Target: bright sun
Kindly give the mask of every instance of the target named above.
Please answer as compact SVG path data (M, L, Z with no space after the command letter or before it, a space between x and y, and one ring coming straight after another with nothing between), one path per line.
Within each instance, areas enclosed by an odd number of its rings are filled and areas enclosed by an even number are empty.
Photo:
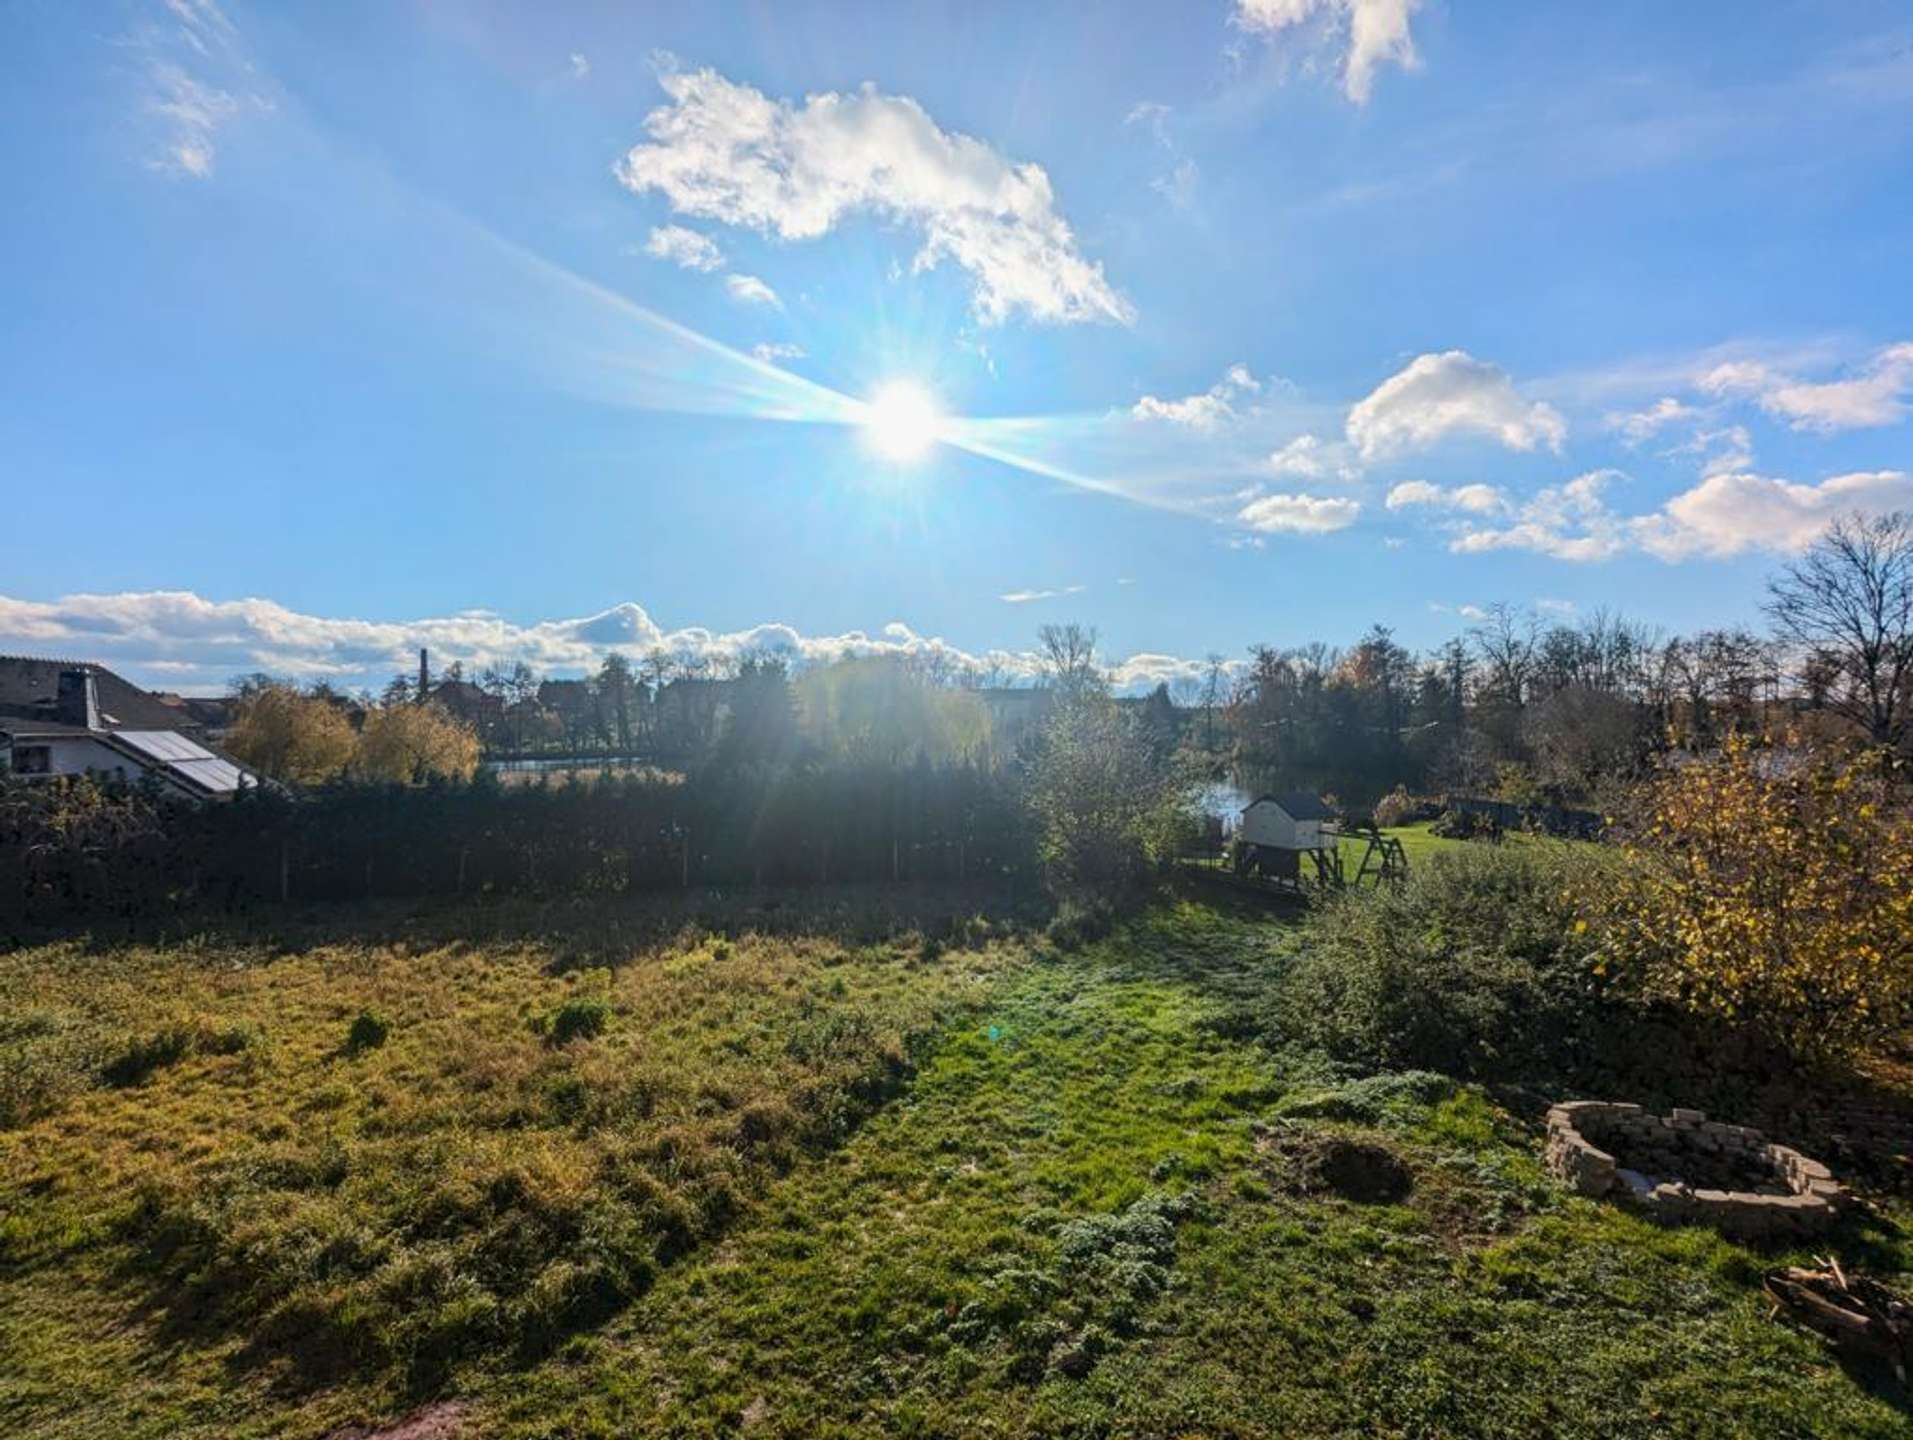
M897 462L915 461L923 456L937 439L941 418L932 397L920 384L900 379L885 384L871 396L865 407L863 422L868 442L880 455Z

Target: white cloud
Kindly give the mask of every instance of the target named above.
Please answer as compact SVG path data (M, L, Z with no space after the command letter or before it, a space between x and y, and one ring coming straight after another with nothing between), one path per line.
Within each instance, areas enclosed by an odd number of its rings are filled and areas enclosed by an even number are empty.
M1753 397L1765 412L1787 421L1793 429L1824 433L1897 424L1907 415L1909 395L1913 395L1913 342L1901 342L1879 350L1857 374L1849 378L1820 382L1803 381L1754 361L1729 362L1714 367L1700 378L1699 388L1715 396Z
M619 167L619 178L635 192L660 191L675 210L796 240L819 238L859 211L912 226L923 236L912 268L925 271L948 258L974 280L974 310L982 324L996 324L1016 314L1051 323L1134 320L1132 306L1107 284L1101 266L1082 257L1042 166L1012 161L981 140L941 130L913 98L882 95L869 85L852 94L813 94L799 107L705 70L659 76L671 103L653 111L644 122L650 141L633 147Z
M645 253L655 258L666 260L686 269L709 272L721 269L725 262L719 247L707 236L683 226L669 225L651 229L644 248Z
M1170 170L1150 181L1151 188L1177 209L1187 210L1194 204L1200 180L1200 168L1192 158L1181 157Z
M1620 475L1613 471L1595 471L1581 475L1561 486L1545 488L1517 508L1514 523L1502 528L1480 528L1464 523L1449 544L1456 553L1479 553L1508 549L1533 551L1566 561L1589 561L1609 558L1627 547L1627 534L1623 522L1607 507L1602 493Z
M163 120L167 132L150 164L159 172L195 179L207 179L213 174L216 151L214 141L217 130L240 112L240 101L231 93L198 81L177 64L157 61L151 69L155 92L148 105L151 112Z
M1083 593L1087 587L1079 584L1055 588L1018 590L1002 594L998 597L1003 602L1013 604L1022 604L1062 597Z
M1278 476L1291 476L1313 480L1353 480L1359 472L1348 462L1343 445L1328 445L1312 434L1304 434L1294 438L1272 453L1268 460L1269 469Z
M1244 365L1239 363L1231 366L1220 381L1206 392L1176 400L1166 400L1150 395L1141 396L1129 412L1134 419L1144 421L1162 421L1201 430L1210 430L1236 418L1235 402L1241 395L1259 393L1263 386Z
M1465 522L1454 531L1449 548L1461 554L1509 549L1526 550L1569 561L1604 560L1629 549L1640 550L1671 562L1698 556L1727 557L1753 550L1792 553L1813 541L1836 516L1856 510L1872 513L1913 506L1913 477L1902 471L1860 472L1834 476L1813 485L1745 473L1713 474L1667 501L1657 512L1627 517L1609 508L1604 493L1619 473L1599 470L1542 491L1516 508L1511 525L1484 529Z
M655 649L683 658L728 662L754 652L779 655L796 664L817 664L853 656L937 657L959 671L998 671L1013 681L1031 681L1041 673L1041 658L1032 651L992 650L967 652L894 621L872 634L857 629L836 635L808 635L787 624L770 623L728 633L693 627L666 631L639 605L627 602L592 616L519 625L483 609L419 620L383 621L331 618L296 612L269 600L211 601L187 591L73 595L47 603L0 596L0 652L92 659L156 687L219 692L234 675L260 670L303 680L326 679L342 685L380 687L393 673L414 673L420 647L430 649L435 670L457 661L471 671L523 659L541 672L574 675L594 670L610 649L636 657ZM1111 672L1119 689L1138 690L1202 670L1202 661L1144 653L1114 663Z
M1575 602L1563 599L1541 597L1534 600L1534 608L1540 612L1559 615L1572 615L1579 609Z
M582 80L589 76L591 67L587 56L578 52L573 52L568 56L570 69L574 78Z
M1371 93L1375 69L1388 62L1410 71L1419 67L1420 61L1413 42L1409 21L1422 0L1236 0L1235 23L1250 32L1271 35L1319 21L1325 33L1346 44L1343 60L1343 89L1350 100L1365 104Z
M1638 444L1651 437L1668 425L1693 419L1701 412L1672 397L1664 397L1646 410L1628 413L1614 412L1607 414L1605 422L1610 429L1619 431L1630 444Z
M1524 401L1502 369L1459 351L1423 354L1351 408L1347 418L1347 437L1366 461L1430 446L1453 432L1471 432L1489 436L1510 449L1530 451L1540 444L1559 452L1567 428L1560 414L1546 403Z
M1508 508L1507 496L1496 487L1479 483L1447 488L1424 481L1417 480L1396 484L1387 494L1385 506L1391 510L1422 506L1461 511L1479 515L1497 514Z
M1691 555L1728 556L1752 549L1791 553L1808 545L1839 515L1855 511L1877 512L1913 506L1913 476L1898 470L1835 475L1817 484L1803 484L1751 474L1716 474L1666 503L1662 513L1633 522L1640 547L1664 559L1677 560Z
M760 304L782 309L782 301L771 287L761 279L753 275L734 273L725 276L725 285L732 298L746 304Z
M805 358L807 353L803 348L795 344L780 342L760 342L752 347L752 355L760 361L767 363Z
M1237 520L1257 532L1326 533L1344 529L1356 521L1361 510L1360 502L1343 497L1322 497L1303 494L1270 493L1249 501L1237 513Z

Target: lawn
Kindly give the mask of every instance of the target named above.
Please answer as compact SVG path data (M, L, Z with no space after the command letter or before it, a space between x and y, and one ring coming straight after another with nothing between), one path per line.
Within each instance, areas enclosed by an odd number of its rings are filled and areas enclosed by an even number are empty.
M1819 1343L1767 1318L1757 1278L1776 1259L1699 1230L1662 1230L1558 1191L1542 1172L1532 1113L1427 1074L1349 1079L1262 1048L1240 1017L1298 945L1298 931L1255 910L1176 901L1067 952L967 896L869 915L850 897L835 916L745 910L635 918L628 907L511 914L478 927L450 912L358 912L268 941L213 936L153 950L56 945L0 958L0 984L23 1000L0 1035L10 1084L44 1112L0 1136L0 1431L12 1436L321 1435L344 1421L389 1419L446 1394L466 1402L460 1436L685 1435L1905 1435L1906 1411L1832 1362ZM48 1080L111 1065L175 1024L190 1036L182 1054L112 1083ZM1846 1255L1896 1270L1910 1257L1889 1221L1874 1218L1839 1238ZM555 1018L578 1000L602 1000L603 1029L554 1044ZM355 1051L346 1036L361 1011L389 1023L385 1043Z

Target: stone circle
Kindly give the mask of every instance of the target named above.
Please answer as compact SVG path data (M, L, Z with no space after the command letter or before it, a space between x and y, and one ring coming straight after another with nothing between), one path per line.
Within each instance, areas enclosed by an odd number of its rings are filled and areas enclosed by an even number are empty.
M1663 1118L1629 1103L1578 1101L1554 1105L1548 1112L1546 1160L1551 1171L1583 1196L1615 1199L1661 1221L1708 1223L1737 1238L1758 1239L1813 1235L1830 1228L1851 1199L1823 1165L1786 1146L1771 1144L1759 1130L1712 1121L1698 1110L1676 1108Z

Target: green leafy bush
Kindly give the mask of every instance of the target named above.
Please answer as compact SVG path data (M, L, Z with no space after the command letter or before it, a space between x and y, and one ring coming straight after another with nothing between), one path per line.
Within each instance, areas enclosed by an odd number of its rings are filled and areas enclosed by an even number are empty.
M570 997L552 1013L547 1026L547 1035L553 1045L563 1045L580 1038L594 1038L604 1031L611 1015L611 1007L608 1001L594 993Z
M1268 1018L1278 1038L1367 1070L1431 1070L1469 1078L1502 1079L1570 1073L1622 1012L1593 985L1590 945L1573 913L1572 888L1594 878L1585 868L1570 876L1568 862L1551 852L1523 848L1438 854L1398 886L1345 893L1316 912L1308 923L1298 957L1275 991ZM1574 863L1591 867L1600 857L1577 851Z

